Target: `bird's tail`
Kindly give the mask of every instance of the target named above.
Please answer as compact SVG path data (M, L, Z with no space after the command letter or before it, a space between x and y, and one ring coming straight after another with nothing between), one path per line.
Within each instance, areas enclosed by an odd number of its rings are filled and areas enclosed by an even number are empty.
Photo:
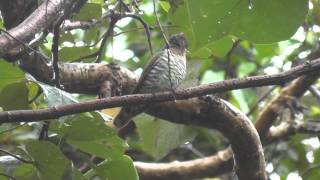
M133 123L132 118L146 110L148 106L146 105L136 105L138 106L133 106L123 107L119 113L114 119L113 122L116 127L117 127L119 136L121 137L125 137L134 132L135 126L134 121Z

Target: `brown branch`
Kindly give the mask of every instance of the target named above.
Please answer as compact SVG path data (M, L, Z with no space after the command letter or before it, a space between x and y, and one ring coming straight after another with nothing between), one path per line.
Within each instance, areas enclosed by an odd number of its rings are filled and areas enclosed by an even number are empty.
M273 143L273 142L285 139L290 136L299 133L308 134L312 134L316 135L320 133L320 122L318 121L319 122L308 120L310 121L297 121L283 122L279 125L275 127L271 127L270 130L269 134L265 138L265 143L268 144Z
M137 103L150 103L168 101L173 100L173 94L170 92L159 92L161 93L147 94L142 94L122 96L108 98L74 104L60 106L37 110L23 110L0 112L0 122L26 122L43 120L57 118L66 115L90 111L127 105L133 105ZM280 85L302 75L315 71L317 71L320 66L320 59L318 59L313 61L302 64L284 72L272 75L255 76L237 79L232 79L210 84L193 87L175 92L175 99L179 100L184 99L227 91L252 87L258 87L270 85Z
M245 163L243 164L238 164L238 167L251 166L248 164L244 165L251 162L259 166L255 168L249 168L244 172L251 173L255 172L261 176L264 170L256 170L264 166L256 161L262 161L260 156L263 151L258 147L256 142L260 142L258 137L250 120L242 113L238 110L232 109L232 106L228 105L228 108L223 108L215 106L211 106L211 103L197 98L187 100L182 100L174 102L168 102L157 105L148 111L148 113L158 117L175 123L191 125L199 125L208 128L213 128L219 130L222 134L228 138L231 144L237 163ZM137 168L141 179L189 179L209 177L215 176L228 171L232 170L233 158L232 160L233 154L230 149L226 149L216 155L195 160L178 163L161 164L157 169L156 167L156 163L152 163L149 167L147 163L139 163ZM245 130L247 126L251 126L255 133L254 135ZM246 174L244 179L254 179L255 176ZM255 159L255 162L242 159L243 158ZM239 171L238 174L239 178L243 177ZM258 139L253 140L252 135ZM248 149L252 150L249 154ZM247 138L252 140L246 141Z
M170 169L169 173L177 175L179 177L186 173L184 167L191 171L186 174L191 175L191 174L199 171L204 174L209 173L214 173L207 176L216 176L232 170L232 165L229 164L232 162L232 152L227 149L224 150L220 151L215 155L204 158L191 161L189 166L189 161L185 161L187 162L186 166L183 166L184 162L178 163L175 166L174 163L168 163L160 164L158 168L156 163L153 163L148 166L149 162L142 165L144 166L138 166L141 164L137 164L137 168L142 179L145 176L152 179L153 177L151 173L155 173L155 178L159 174L165 175L158 179L170 179L171 175L166 175L167 170ZM192 113L187 112L197 112L198 110L194 108L198 106L195 102L192 106L186 101L177 101L181 104L174 105L166 103L166 106L155 107L150 113L157 116L161 118L168 118L179 119L176 121L184 121L188 124L189 117L193 117ZM284 88L281 94L291 95L299 97L306 92L309 86L319 77L319 73L313 73L299 78L291 83L288 87ZM314 133L319 131L319 124L309 122L307 123L298 125L296 128L295 133ZM275 140L278 137L284 138L287 135L292 133L292 130L281 128L280 129L281 125L277 130L272 130L266 139L267 144L268 143L272 142L271 139ZM266 107L264 113L260 113L266 115L267 109L273 110L277 109L273 107L283 106L284 104L273 104L276 102L280 103L280 96L276 96L278 97L273 100L274 103L270 103ZM262 132L262 131L265 126L256 126L258 131ZM201 163L202 159L208 165L207 167ZM176 112L178 107L180 111ZM223 154L223 157L220 155ZM260 137L264 139L264 137Z
M47 0L40 5L32 14L21 23L17 26L13 28L8 31L11 35L20 41L26 43L30 37L34 37L35 34L40 32L46 28L50 25L58 18L59 18L58 14L66 10L69 11L74 4L79 3L77 0ZM16 48L15 53L16 54L24 50L23 48L19 48L21 44L5 34L0 34L0 56L3 56L4 54L12 52L13 49ZM85 0L80 0L83 1Z
M290 102L290 99L299 98L300 98L319 77L320 73L319 71L315 71L315 72L308 74L310 75L303 76L295 80L282 90L280 94L274 97L265 107L261 112L258 117L255 125L259 133L262 138L266 136L269 130L269 129L278 116L279 114L283 109L286 104L286 103Z
M136 162L135 165L139 173L140 179L151 179L160 180L175 179L179 180L218 176L225 173L232 171L233 167L233 154L230 148L228 148L218 152L217 154L203 158L188 161L165 163L152 163ZM318 134L320 131L320 125L319 121L300 121L296 122L282 122L279 126L272 128L265 140L264 144L266 145L281 140L298 133L313 134ZM178 123L183 123L183 121L189 121L199 109L194 107L199 107L199 101L195 100L192 102L188 101L178 101L178 104L171 103L166 103L160 106L155 107L151 113L154 115L160 115L159 111L165 111L168 116L160 116L158 117L167 118L178 119ZM177 115L172 116L173 113Z
M39 110L14 111L2 112L0 114L0 119L4 122L8 122L13 121L23 122L22 118L23 114L28 115L28 120L33 119L34 121L61 117L61 116L70 114L83 112L126 105L130 105L143 102L145 103L152 102L159 102L172 100L172 94L169 92L161 92L161 93L138 95L134 95L114 97L82 103L60 106L54 108L50 108ZM175 95L177 99L183 99L226 91L230 90L246 88L251 87L257 87L269 85L283 84L283 83L291 80L301 75L317 70L320 65L320 58L311 62L305 63L299 66L294 67L290 70L274 75L270 75L256 76L238 79L232 79L206 85L199 86L177 91ZM10 120L8 119L10 116Z
M229 172L233 169L233 160L232 158L233 154L231 148L222 151L220 151L216 155L203 158L195 159L197 160L181 161L183 162L176 161L168 163L153 163L137 162L133 162L139 174L139 178L142 180L166 180L170 179L179 180L188 180L198 178L213 177ZM222 163L225 166L221 166Z

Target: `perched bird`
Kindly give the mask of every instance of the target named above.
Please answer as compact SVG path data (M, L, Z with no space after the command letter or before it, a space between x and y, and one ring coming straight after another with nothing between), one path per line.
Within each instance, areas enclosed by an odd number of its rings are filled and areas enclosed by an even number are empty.
M164 91L168 91L176 89L184 78L186 74L186 53L188 45L187 41L183 33L173 35L169 38L169 42L168 46L166 46L158 53L152 57L145 67L143 72L135 88L133 89L132 94L145 93L150 93ZM136 105L134 106L125 106L116 117L114 121L115 126L121 129L125 127L130 127L134 126L133 122L129 119L146 110L147 105Z

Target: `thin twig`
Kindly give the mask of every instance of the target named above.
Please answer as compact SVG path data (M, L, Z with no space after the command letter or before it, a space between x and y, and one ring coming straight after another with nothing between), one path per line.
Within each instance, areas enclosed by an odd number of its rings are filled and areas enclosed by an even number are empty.
M103 38L101 42L99 50L98 49L97 54L96 63L100 63L101 61L103 49L106 48L105 46L108 38L113 35L113 29L116 23L119 19L118 17L112 16L111 17L111 18L109 26L107 32L105 33Z
M27 160L20 157L12 153L2 149L0 149L0 153L1 152L8 155L13 157L18 160L24 163L30 164L34 164L34 162L32 161Z
M170 60L171 62L170 55L170 44L167 38L161 25L159 17L157 13L156 4L155 0L153 0L153 5L154 15L155 13L157 23L160 28L161 33L165 41L167 50L168 62L168 69L169 77L170 87L173 94L175 100L175 94L172 81L171 76L171 71Z
M123 17L130 17L139 21L143 26L144 27L147 38L149 48L151 55L153 55L153 51L151 41L150 27L149 26L141 17L134 14L124 14Z
M155 0L153 0L153 8L157 23L160 28L160 30L167 46L169 49L169 45L170 45L168 40L164 32L164 30L161 25L159 17L157 11L156 7L156 3Z
M145 28L143 27L139 27L130 29L117 33L116 33L113 35L114 37L122 34L133 32L141 30L145 30ZM174 25L162 25L162 27L169 28L175 28L178 26ZM150 31L151 30L153 30L160 27L158 26L149 26Z
M78 58L70 61L73 62L79 62L84 59L92 58L96 57L99 53L99 50L83 57L80 57ZM124 31L118 33L114 33L112 37L114 37L118 36L122 34L128 33L140 30L145 30L145 27L137 27L139 28L134 28ZM148 40L148 44L149 50L151 47L151 50L150 51L152 55L152 49L150 36L146 36L150 38ZM175 28L178 26L172 25L166 25L161 27L171 28ZM153 30L160 27L158 26L149 26L150 31L151 30ZM105 33L100 37L98 39L98 43L104 37L106 33ZM95 46L96 42L94 45L90 45L90 47Z

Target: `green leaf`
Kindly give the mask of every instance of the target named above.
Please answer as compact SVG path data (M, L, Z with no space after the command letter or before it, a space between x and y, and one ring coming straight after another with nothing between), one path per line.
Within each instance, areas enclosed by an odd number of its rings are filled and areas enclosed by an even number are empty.
M98 28L96 27L92 27L94 28L91 28L87 30L84 32L83 41L87 43L89 45L91 43L95 43L95 41L97 41L99 37L100 32Z
M32 158L35 162L35 165L39 172L42 179L51 180L56 180L61 179L64 175L70 173L66 170L70 167L71 163L67 160L63 154L58 148L58 147L53 144L49 142L43 141L31 141L26 145L26 149L28 153Z
M233 41L231 37L227 36L226 37L210 43L206 45L206 46L199 49L195 52L192 54L192 58L200 58L202 59L207 58L212 55L216 56L217 57L224 57L229 51L232 47L233 45Z
M238 71L239 77L244 77L248 75L256 70L256 65L254 63L250 62L241 62L238 68Z
M249 110L249 108L247 100L243 91L244 90L236 90L232 91L233 98L236 100L239 105L242 112L248 112Z
M97 20L101 18L102 12L102 8L101 4L91 3L86 3L83 8L81 8L80 12L73 18L76 20L88 21L93 19L97 19Z
M63 125L55 128L53 127L52 131L54 131L60 135L68 139L73 140L87 141L101 139L108 138L116 135L115 130L111 128L104 124L105 123L101 119L97 119L93 117L91 117L87 114L79 114L71 116L70 116L64 121Z
M21 179L35 179L35 167L33 165L29 164L23 164L19 166L14 170L14 171L12 175L20 180Z
M308 0L285 0L253 1L253 6L250 10L248 1L242 0L204 0L200 3L196 0L185 0L171 9L170 18L173 24L179 26L175 31L183 31L186 35L190 43L190 50L193 51L227 35L234 35L242 39L246 39L255 43L272 43L287 39L292 36L303 22L308 11Z
M69 32L67 32L60 34L60 36L59 43L62 44L64 42L76 43L75 42L74 36L70 33L72 32L67 31Z
M38 95L40 88L35 82L29 82L26 84L28 88L28 97L29 101L33 99Z
M160 1L157 3L159 3L161 7L165 12L169 12L170 8L170 4L168 2L164 1Z
M7 85L15 82L23 80L24 78L25 77L23 72L16 66L10 63L5 62L3 59L0 59L0 90Z
M112 159L122 155L127 147L127 144L121 139L116 134L115 130L104 124L105 121L102 120L102 117L98 118L96 113L94 118L88 113L83 114L79 114L71 116L65 120L63 124L53 123L50 130L56 133L60 136L65 138L69 144L74 146L85 152L104 158Z
M115 159L122 155L123 154L126 147L127 147L125 143L119 137L115 136L113 138L109 138L104 140L86 141L80 141L69 139L67 139L67 142L73 146L76 147L82 151L99 157L111 160L111 159Z
M142 114L135 118L134 119L136 123L138 132L141 139L142 147L144 151L151 155L156 159L160 159L166 155L169 151L189 141L192 141L196 135L196 131L194 131L192 127L176 124L158 119L154 119L153 117L146 114Z
M100 177L111 180L117 180L124 179L137 180L139 179L138 174L135 168L132 159L128 156L124 155L122 156L121 156L117 159L109 161L110 160L105 161L99 165L98 166L95 170Z
M40 82L36 80L32 77L29 77L29 80L36 83L40 86L43 91L43 93L45 96L46 97L45 100L50 108L54 106L70 104L78 102L71 94L67 92L50 85Z
M0 107L1 107L5 110L13 110L24 109L28 109L28 89L25 83L23 82L19 82L21 83L13 83L6 86L0 92Z
M59 52L59 59L61 59L63 61L69 61L81 58L90 54L91 51L90 51L89 47L63 47Z

